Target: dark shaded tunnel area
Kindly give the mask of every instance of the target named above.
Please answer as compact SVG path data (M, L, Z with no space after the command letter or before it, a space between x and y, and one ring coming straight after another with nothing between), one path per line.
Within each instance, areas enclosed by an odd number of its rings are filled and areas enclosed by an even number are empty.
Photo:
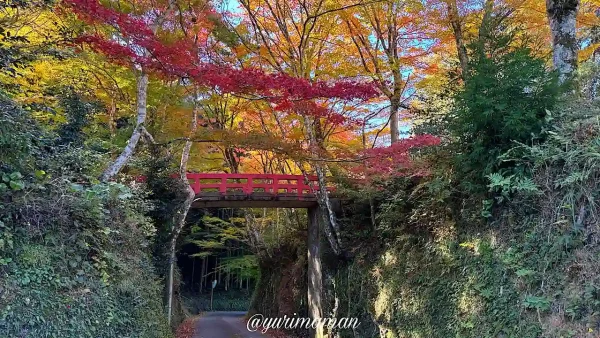
M243 211L239 209L213 208L201 209L197 208L190 210L187 221L188 225L180 237L178 248L177 261L179 272L180 288L179 292L184 306L193 314L208 311L247 311L249 307L251 298L258 276L258 267L256 260L249 247L242 239L242 228ZM211 303L211 290L213 294Z

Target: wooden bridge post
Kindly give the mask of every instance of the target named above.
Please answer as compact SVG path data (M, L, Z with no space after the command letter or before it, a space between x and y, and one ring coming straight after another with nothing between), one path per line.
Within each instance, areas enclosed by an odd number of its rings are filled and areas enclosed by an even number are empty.
M322 249L321 244L322 224L321 209L317 206L308 209L308 285L308 311L311 319L323 318L323 274L321 260ZM311 336L317 338L324 338L323 327L319 325L315 331L311 332Z

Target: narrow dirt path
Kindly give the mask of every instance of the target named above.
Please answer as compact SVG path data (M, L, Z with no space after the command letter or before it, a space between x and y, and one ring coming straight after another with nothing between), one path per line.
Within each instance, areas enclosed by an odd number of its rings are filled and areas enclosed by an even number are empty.
M262 338L267 337L257 332L252 332L248 331L244 318L245 312L209 312L200 317L196 322L196 333L194 338Z

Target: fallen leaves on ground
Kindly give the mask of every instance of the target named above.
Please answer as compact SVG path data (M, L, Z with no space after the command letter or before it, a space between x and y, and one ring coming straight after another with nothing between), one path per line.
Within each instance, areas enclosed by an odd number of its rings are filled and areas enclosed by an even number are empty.
M194 326L195 320L192 318L188 318L181 323L177 329L176 334L176 338L193 338L195 331L195 324Z

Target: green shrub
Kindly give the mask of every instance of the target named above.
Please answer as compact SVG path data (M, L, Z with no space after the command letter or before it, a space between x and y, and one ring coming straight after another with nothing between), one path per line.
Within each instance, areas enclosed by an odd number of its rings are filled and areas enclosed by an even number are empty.
M64 88L57 93L60 98L60 106L65 112L67 122L61 125L57 131L59 138L56 143L59 145L68 145L81 146L85 138L84 128L88 126L93 115L97 113L101 107L98 102L89 102L71 88Z
M3 149L3 165L0 169L0 278L0 337L105 337L110 338L119 337L162 338L172 336L162 306L162 288L152 263L150 251L156 229L146 214L151 208L146 191L138 186L128 186L118 183L98 183L95 178L104 162L102 156L90 150L71 147L56 148L51 152L40 144L29 140L33 132L43 135L41 131L26 127L35 125L24 111L6 101L11 108L11 116L20 116L10 131L14 139L22 138L25 146Z
M144 194L115 183L86 186L65 182L53 182L54 186L30 183L23 193L12 193L13 204L4 210L2 237L12 234L12 245L3 247L1 258L10 259L1 269L3 277L0 283L0 337L168 337L171 333L165 321L161 303L161 286L155 275L148 251L154 228L143 215L148 206L144 201Z
M514 141L530 144L543 138L542 132L546 126L547 112L554 108L558 97L558 89L556 77L546 69L544 60L534 58L528 49L518 48L508 51L481 52L476 50L470 66L470 72L466 77L464 87L455 97L455 107L450 116L449 127L457 142L458 147L455 164L457 175L467 188L482 190L485 176L504 168L511 168L511 162L499 162L498 157L513 146Z
M31 155L39 154L39 150L35 145L44 135L33 120L29 118L27 113L17 106L11 101L0 91L0 168L4 167L6 170L9 165L13 169L21 169L31 164L32 159Z

